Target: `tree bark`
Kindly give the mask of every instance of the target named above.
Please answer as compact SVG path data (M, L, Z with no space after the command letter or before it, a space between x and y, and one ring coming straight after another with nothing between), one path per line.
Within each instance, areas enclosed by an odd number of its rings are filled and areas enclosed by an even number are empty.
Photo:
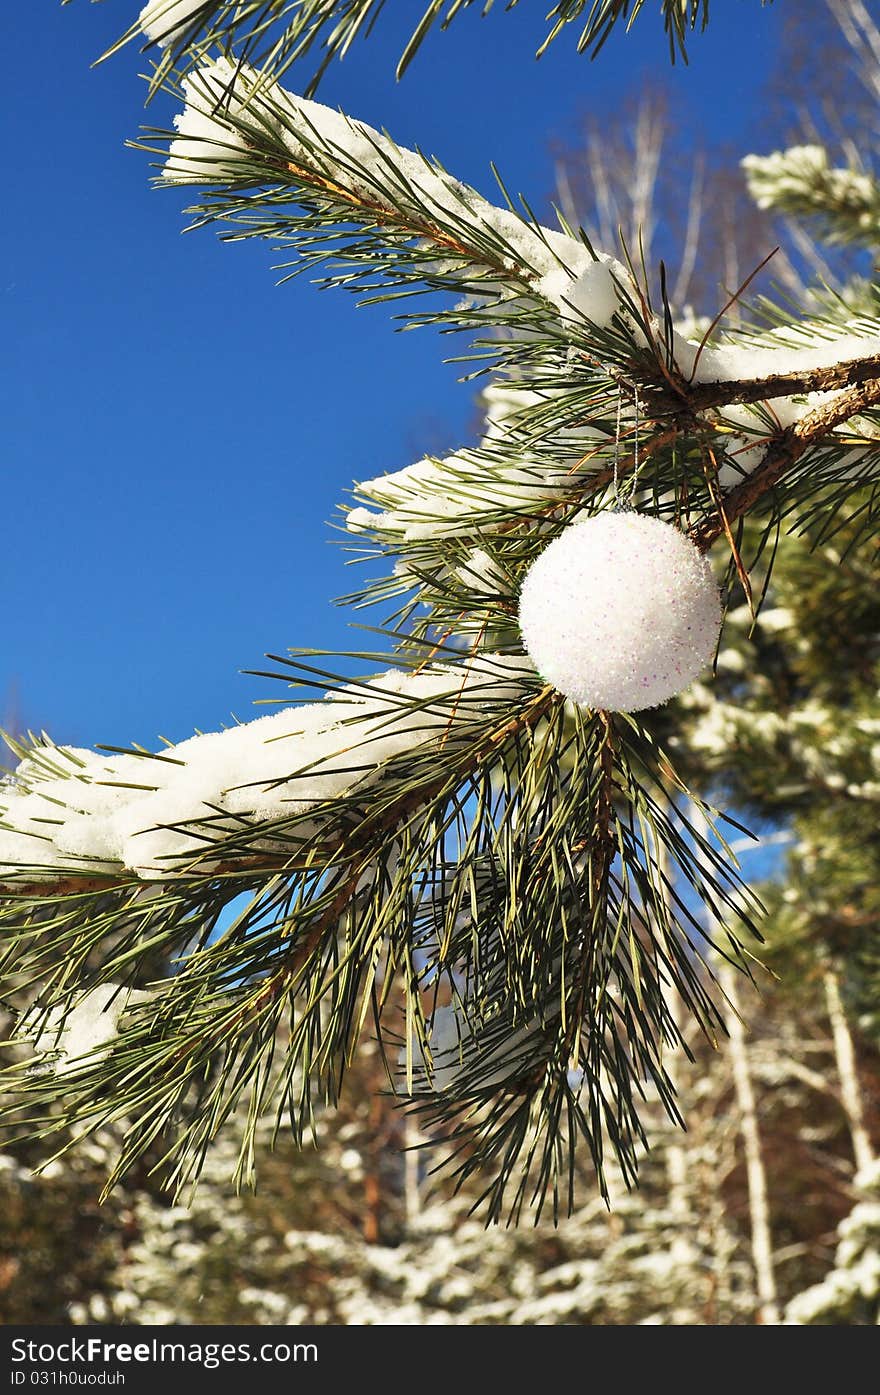
M687 1235L693 1223L694 1210L686 1149L681 1134L673 1125L666 1151L666 1164L669 1210L676 1227L676 1235L673 1241L673 1252L683 1257L689 1249ZM667 1073L677 1095L686 1083L687 1058L679 1048L665 1062ZM671 889L667 883L673 874L665 845L658 845L657 862L661 877L662 895L670 915L674 914ZM683 1026L683 1004L676 994L670 1008L679 1031Z
M418 1146L421 1140L421 1132L417 1121L409 1112L404 1119L404 1200L406 1227L408 1232L412 1231L422 1211L421 1183L420 1179L421 1155Z
M739 990L737 969L722 959L718 972L719 983L730 1004L729 1026L729 1051L746 1166L752 1254L758 1301L757 1321L764 1325L778 1325L781 1319L774 1264L769 1194L761 1140L757 1106L745 1028L739 1015ZM690 823L705 840L711 838L711 830L701 808L694 803L690 808Z
M840 991L839 979L833 969L828 968L823 976L827 1009L832 1031L836 1067L840 1082L840 1097L851 1136L857 1173L864 1171L874 1163L874 1152L865 1121L865 1113L858 1076L854 1045Z
M779 1325L780 1315L774 1265L767 1176L761 1142L757 1107L745 1030L738 1014L739 998L736 970L724 963L719 972L719 980L732 1008L729 1022L730 1038L730 1056L746 1162L752 1253L759 1302L758 1319L764 1325Z

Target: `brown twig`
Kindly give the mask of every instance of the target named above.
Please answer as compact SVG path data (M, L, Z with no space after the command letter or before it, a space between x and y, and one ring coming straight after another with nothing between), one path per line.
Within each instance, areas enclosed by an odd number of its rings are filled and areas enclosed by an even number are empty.
M280 172L294 175L297 180L308 187L327 194L364 214L370 215L381 224L391 224L403 227L408 235L425 238L436 245L461 257L470 263L488 266L502 275L529 283L537 280L537 274L519 265L492 258L485 250L471 248L427 221L413 217L403 217L399 209L391 208L294 162L277 165Z
M778 245L759 263L719 310L703 336L698 349L691 372L689 384L693 381L701 356L713 332L729 309L736 303L754 279L779 250Z
M807 450L838 426L866 408L880 404L880 379L875 378L838 395L835 399L818 407L781 433L767 449L760 465L736 487L723 496L723 511L691 530L690 537L702 551L707 550L732 522L747 513L760 498L770 491Z
M843 389L880 378L880 353L824 367L769 375L760 379L741 379L683 385L679 390L673 409L678 411L684 406L688 412L695 413L717 406L753 403L782 396ZM652 401L656 404L663 391L659 389L653 393Z

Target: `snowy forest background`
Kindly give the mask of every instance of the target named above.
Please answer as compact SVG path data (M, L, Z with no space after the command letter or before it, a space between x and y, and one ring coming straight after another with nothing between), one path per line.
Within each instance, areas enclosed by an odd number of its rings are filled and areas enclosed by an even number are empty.
M229 1180L238 1146L232 1133L214 1147L190 1205L174 1204L151 1178L147 1159L99 1204L115 1140L99 1134L35 1175L36 1146L7 1146L0 1156L0 1321L141 1323L870 1324L880 1322L880 1076L877 949L880 773L880 608L871 556L847 551L848 536L829 530L811 553L803 541L782 537L770 594L753 630L745 607L728 622L714 687L696 684L655 719L699 789L720 792L763 837L762 852L740 849L769 909L755 990L727 974L723 985L744 1016L715 1050L695 1031L674 1070L688 1131L674 1129L657 1102L640 1188L630 1193L612 1185L611 1209L595 1194L567 1220L488 1229L467 1215L479 1187L458 1194L431 1175L444 1139L425 1136L386 1094L379 1058L362 1053L341 1110L316 1120L320 1148L299 1153L263 1130L258 1191L237 1196ZM555 201L611 251L621 228L632 246L641 228L647 266L664 257L676 284L670 300L690 306L689 334L700 333L719 307L719 287L735 288L778 242L771 276L803 297L819 278L857 312L877 302L869 284L880 246L880 26L863 0L804 0L792 5L785 45L767 91L761 155L798 145L802 174L741 162L741 152L698 147L690 170L671 156L677 117L660 87L639 91L611 134L595 122L557 146Z

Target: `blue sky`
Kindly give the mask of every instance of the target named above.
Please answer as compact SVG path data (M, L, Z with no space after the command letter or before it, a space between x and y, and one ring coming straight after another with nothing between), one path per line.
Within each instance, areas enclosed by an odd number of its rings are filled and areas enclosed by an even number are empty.
M7 481L4 512L6 623L0 658L0 704L66 743L154 744L158 732L173 740L251 713L255 697L281 698L283 689L239 674L289 645L358 647L333 599L356 581L328 524L352 483L468 438L474 416L473 393L442 360L445 344L431 331L395 335L387 307L358 310L352 296L317 291L304 279L276 288L269 246L221 246L208 230L183 236L185 192L150 189L147 156L122 147L142 121L167 125L171 108L158 102L143 116L142 61L133 47L95 70L89 63L128 23L139 3L43 3L17 6L6 30L19 61L6 65L0 98L7 213L0 230L0 290L4 309L1 386ZM545 11L532 3L481 21L475 9L429 41L401 84L393 82L393 61L402 44L404 3L325 80L319 97L427 151L492 197L489 160L546 215L553 182L550 142L570 137L585 114L612 123L624 97L650 74L684 95L695 130L740 149L766 148L759 122L762 91L775 55L784 6L735 0L717 7L708 34L693 41L690 67L669 68L654 4L592 64L563 35L539 63L532 59Z

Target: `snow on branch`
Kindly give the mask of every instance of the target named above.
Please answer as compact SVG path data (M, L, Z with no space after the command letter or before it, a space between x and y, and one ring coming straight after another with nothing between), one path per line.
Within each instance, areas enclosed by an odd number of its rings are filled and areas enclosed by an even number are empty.
M845 386L860 380L858 375L848 377L841 373L840 381L825 382L823 377L837 368L877 359L880 354L880 321L861 315L841 324L815 320L797 322L760 333L743 333L735 341L702 347L689 341L678 341L675 363L691 382L705 385L718 383L718 402L750 401L785 395L785 384L773 380L798 377L788 388L794 393ZM869 376L877 376L875 363L871 362Z
M199 66L184 81L185 110L175 118L176 138L172 139L163 172L165 182L184 184L294 182L337 205L340 219L385 224L388 229L432 244L457 267L467 263L481 275L510 280L551 305L561 319L607 325L620 307L619 286L633 288L629 273L620 262L605 254L596 255L578 238L540 226L513 212L495 206L419 152L397 145L390 137L331 108L288 92L244 63L236 65L224 58Z
M694 342L659 322L623 264L566 232L553 231L487 200L421 154L399 146L386 135L327 107L285 91L250 67L222 59L197 67L184 82L186 101L163 171L166 182L226 184L218 205L204 208L205 217L223 217L294 243L300 238L304 262L332 255L346 270L330 278L339 284L399 290L416 282L465 294L453 313L424 316L461 327L499 327L498 360L504 371L520 371L518 431L488 430L479 448L421 462L357 488L366 503L348 513L350 530L409 541L465 533L503 511L525 514L558 501L573 460L595 459L603 443L582 408L576 412L579 440L568 440L557 423L551 444L575 449L554 465L545 428L555 395L564 409L570 376L561 360L614 388L617 378L635 377L650 404L680 420L714 410L709 423L722 431L719 489L733 489L760 467L779 436L859 382L876 381L880 359L880 324L867 318L840 326L812 321L772 331L743 333L728 342ZM542 427L532 436L545 444L537 455L528 449L530 392ZM306 212L298 221L289 215L290 186ZM264 193L235 199L236 188L268 185ZM362 226L361 240L340 248L354 223ZM535 333L549 335L546 349L535 348ZM809 447L823 432L803 437Z
M483 436L477 447L460 449L442 457L425 457L401 469L357 484L354 492L363 501L346 512L346 527L352 534L373 536L393 546L510 530L517 519L526 521L594 493L613 479L613 469L603 471L601 453L608 449L616 405L604 392L606 424L599 421L600 406L593 402L593 420L584 420L583 408L573 408L564 393L546 387L539 391L501 380L487 385L480 394L485 416ZM630 405L620 412L624 432L633 424ZM559 427L558 420L577 415L578 425Z
M131 1009L152 1001L154 995L150 992L132 989L118 983L108 982L75 994L45 1010L36 1002L18 1019L13 1036L14 1042L28 1042L35 1056L39 1058L39 1067L55 1074L68 1074L78 1070L108 1049L118 1035L122 1016Z
M773 483L790 464L824 443L832 430L850 422L863 408L877 402L876 386L880 378L880 322L863 316L838 325L822 321L803 321L762 333L742 335L739 341L696 350L692 344L677 349L678 366L690 376L681 393L681 401L691 414L716 408L716 420L731 434L726 443L727 460L719 472L719 486L726 492L737 490L756 472L774 470ZM867 430L861 447L855 438L856 451L848 466L867 452L877 453L874 432ZM764 490L736 496L750 505ZM787 432L798 437L796 452L789 452ZM859 385L868 390L859 396Z
M430 236L424 215L431 216L439 247L529 283L532 292L553 306L561 319L607 329L614 317L623 315L623 295L638 293L626 267L607 253L594 253L577 237L538 225L507 209L497 207L420 153L399 146L389 137L333 109L290 93L249 67L221 58L196 69L184 82L185 111L174 119L178 136L172 140L162 177L169 183L255 182L261 161L267 181L288 173L348 205L352 218L386 213L388 219ZM880 337L876 324L867 329L856 323L842 328L808 325L742 337L741 342L709 346L672 335L674 365L691 383L753 382L779 374L818 371L878 353ZM446 221L469 239L459 243L442 229ZM659 321L652 322L660 339Z
M762 450L750 447L740 455L740 461L750 453L756 457L753 462L739 465L740 480L725 492L722 502L723 514L700 525L691 535L701 548L707 548L737 519L743 516L788 473L796 466L803 470L812 450L820 451L837 427L846 427L864 411L880 407L880 377L837 393L814 394L790 412L789 419ZM880 466L880 453L876 436L866 436L854 451L842 448L838 457L831 460L832 479L851 479L854 485L868 482L862 461L869 461L874 479ZM826 470L819 472L817 483L828 483Z
M205 851L225 833L325 809L336 799L366 790L381 778L383 766L395 757L429 747L452 728L478 720L493 704L515 701L534 672L525 658L482 654L457 665L437 664L412 673L393 670L328 694L326 698L222 731L199 735L158 752L109 755L73 748L37 744L0 788L0 863L33 881L56 878L58 871L111 871L121 866L147 880L167 879L198 857L201 870L211 863Z
M830 242L860 242L876 246L880 225L880 184L872 174L860 169L830 167L827 150L819 144L796 145L766 156L748 155L741 161L749 191L759 208L770 209L792 216L816 216L821 218Z
M163 48L186 37L199 21L204 19L213 7L213 0L150 0L139 13L138 24L145 37Z
M860 461L878 453L878 432L857 414L877 402L880 373L880 323L863 316L840 326L812 320L709 348L676 337L677 368L694 376L673 394L666 386L655 396L675 413L712 413L719 430L720 489L729 494L757 471L762 472L751 493L738 494L734 503L751 503L793 463L824 444L834 427L846 426L848 451L844 465L853 478L861 478ZM556 456L530 455L521 442L528 440L530 420L545 422L554 394L501 383L484 388L485 430L480 446L421 461L356 485L356 494L366 502L348 511L345 524L351 533L394 539L400 544L508 529L513 517L529 518L586 497L609 483L608 459L613 443L599 421L582 421L576 429L555 433ZM625 440L633 427L632 404L622 407L621 424ZM649 437L641 447L645 458L654 450Z
M500 470L477 450L461 450L441 459L428 457L400 470L359 484L356 491L381 507L379 513L361 504L348 512L345 523L350 532L388 534L407 542L448 537L509 524L512 517L527 516L572 496L572 475L566 466L554 469L541 462L519 458Z

